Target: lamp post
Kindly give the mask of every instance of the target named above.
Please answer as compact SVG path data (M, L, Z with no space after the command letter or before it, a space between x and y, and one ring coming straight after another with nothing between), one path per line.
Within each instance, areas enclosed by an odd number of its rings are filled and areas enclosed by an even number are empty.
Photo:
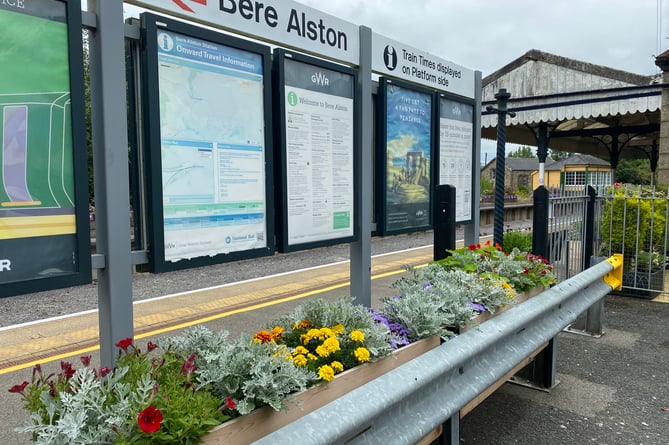
M515 113L507 109L507 102L511 95L506 89L500 89L495 96L497 100L497 107L489 106L485 109L489 112L496 111L498 116L497 131L497 148L496 159L495 182L494 219L494 240L495 244L503 245L504 211L505 164L506 123L506 116L515 117Z

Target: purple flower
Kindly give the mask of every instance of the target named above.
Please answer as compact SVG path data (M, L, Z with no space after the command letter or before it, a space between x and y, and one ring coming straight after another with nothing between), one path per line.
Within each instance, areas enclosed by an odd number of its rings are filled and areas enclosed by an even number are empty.
M390 333L389 343L393 349L397 349L402 346L410 344L409 337L410 335L408 329L402 323L390 321L386 316L380 314L375 308L369 308L369 311L374 321L378 324L383 324L386 326Z
M487 309L481 304L473 302L468 302L468 305L478 311L479 313L486 312Z

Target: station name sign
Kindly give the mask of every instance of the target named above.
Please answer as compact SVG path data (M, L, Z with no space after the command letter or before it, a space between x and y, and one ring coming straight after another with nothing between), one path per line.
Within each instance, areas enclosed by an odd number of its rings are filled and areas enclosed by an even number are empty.
M376 33L372 33L372 70L379 73L429 87L429 88L452 93L469 98L474 98L475 90L475 80L474 71L388 38Z
M254 0L131 0L125 2L151 10L159 11L221 29L237 32L251 37L263 39L267 41L356 65L359 63L359 33L358 26L299 3L288 0L265 2Z

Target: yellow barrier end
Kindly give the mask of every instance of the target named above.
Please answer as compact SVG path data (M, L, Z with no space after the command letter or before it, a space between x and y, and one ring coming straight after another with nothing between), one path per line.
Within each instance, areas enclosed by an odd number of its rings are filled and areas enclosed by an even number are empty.
M613 270L606 274L603 278L605 282L611 286L612 290L622 290L623 259L623 254L614 254L605 261L613 266Z

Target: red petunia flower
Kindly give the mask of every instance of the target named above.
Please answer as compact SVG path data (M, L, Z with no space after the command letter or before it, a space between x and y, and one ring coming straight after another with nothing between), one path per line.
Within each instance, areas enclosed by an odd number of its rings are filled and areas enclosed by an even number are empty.
M476 250L477 249L476 245L472 244L471 243L468 247L469 250L472 251Z
M25 381L21 383L22 384L12 386L8 391L11 393L22 393L26 387L29 383L30 382Z
M145 409L138 414L137 421L140 428L143 432L148 433L152 433L156 432L160 429L160 425L163 419L163 416L160 410L150 405Z
M132 338L128 338L121 340L116 343L115 346L126 351L129 346L132 345Z
M147 348L149 352L157 348L158 346L154 343L151 341L150 340L147 344Z
M230 397L226 397L224 405L222 407L223 410L228 409L234 409L236 408L236 404L232 398Z
M99 369L99 373L100 377L104 377L108 375L111 371L112 370L108 367L102 367Z
M66 379L69 379L74 376L74 375L76 371L70 362L61 361L61 364L60 362L62 372Z
M183 363L181 371L181 374L185 375L189 375L196 370L196 366L194 361L195 359L195 354L193 354Z
M91 355L86 355L88 356L82 356L81 355L80 360L85 367L88 367L90 363L91 359Z

